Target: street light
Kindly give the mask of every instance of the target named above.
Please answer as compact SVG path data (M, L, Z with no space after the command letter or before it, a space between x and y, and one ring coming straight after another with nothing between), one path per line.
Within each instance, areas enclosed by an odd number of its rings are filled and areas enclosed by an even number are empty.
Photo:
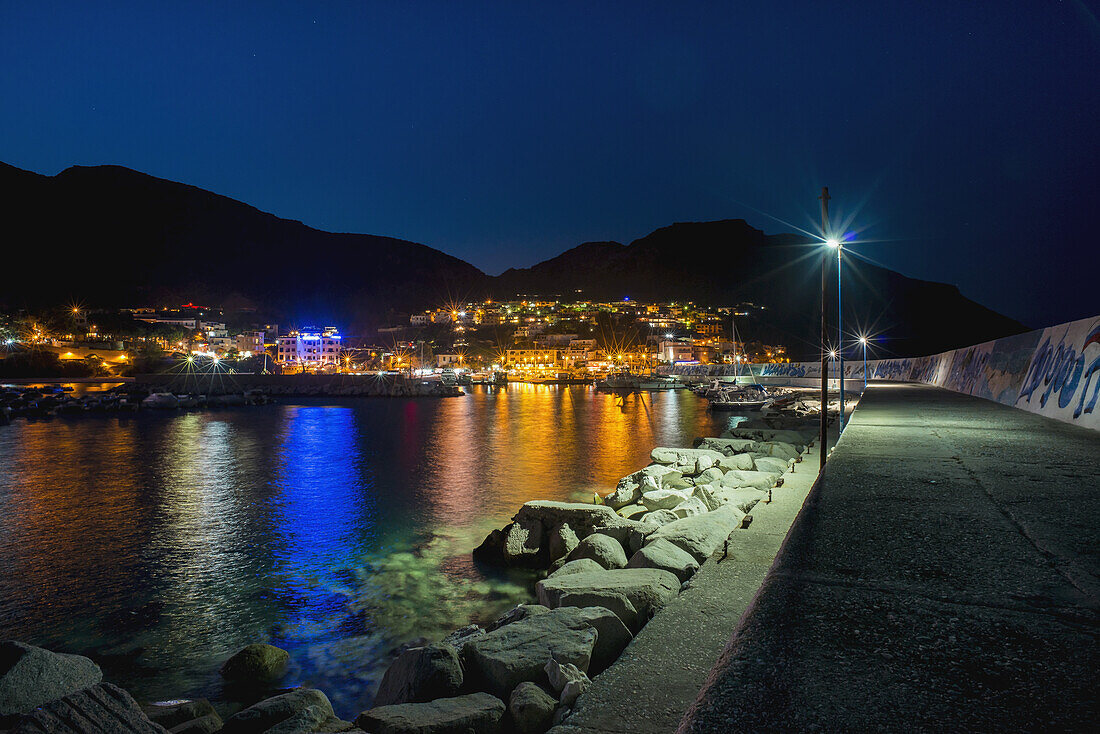
M863 382L864 380L863 390L865 393L867 386L867 340L866 336L859 336L859 342L862 346L863 352Z
M834 237L826 239L826 245L837 250L838 315L838 369L839 391L839 411L838 434L844 430L845 406L845 398L843 352L843 335L841 293L841 272L842 268L841 259L843 248L842 242Z

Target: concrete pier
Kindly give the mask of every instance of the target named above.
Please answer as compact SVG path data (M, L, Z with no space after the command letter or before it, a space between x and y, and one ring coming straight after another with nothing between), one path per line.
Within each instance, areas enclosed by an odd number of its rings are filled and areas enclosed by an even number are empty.
M1100 434L989 401L923 385L872 385L863 399L753 601L681 723L680 732L841 730L1062 731L1093 730L1100 717L1097 701L1100 675Z

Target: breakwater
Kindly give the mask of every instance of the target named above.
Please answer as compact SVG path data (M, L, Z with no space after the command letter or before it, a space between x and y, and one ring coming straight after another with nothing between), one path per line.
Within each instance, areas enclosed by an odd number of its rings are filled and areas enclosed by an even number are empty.
M933 385L965 394L990 400L1083 427L1100 430L1100 412L1096 409L1100 394L1100 315L937 354L918 357L867 360L865 372L860 348L851 348L844 365L845 386L849 389L860 385L864 379L915 382ZM748 365L752 375L761 378L780 378L800 385L802 380L821 380L820 362ZM677 365L666 370L670 374L699 378L735 375L734 365ZM867 356L875 357L876 345L872 337ZM835 381L839 376L834 362L828 376Z
M445 384L437 380L429 380L392 373L367 375L317 375L313 374L289 375L247 374L222 372L183 372L173 373L137 375L134 384L140 388L190 394L218 394L254 392L272 396L317 397L453 397L465 394L459 387Z

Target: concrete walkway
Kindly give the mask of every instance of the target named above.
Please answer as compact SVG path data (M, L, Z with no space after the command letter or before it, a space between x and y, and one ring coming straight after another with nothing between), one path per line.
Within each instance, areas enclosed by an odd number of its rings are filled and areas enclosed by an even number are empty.
M1100 654L1100 434L990 402L927 386L879 385L868 390L751 605L679 728L683 732L794 731L1092 731L1097 727Z

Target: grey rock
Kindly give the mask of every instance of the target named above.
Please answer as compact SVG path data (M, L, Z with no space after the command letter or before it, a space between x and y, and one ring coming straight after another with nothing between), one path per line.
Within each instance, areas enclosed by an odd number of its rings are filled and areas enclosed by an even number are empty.
M721 545L738 526L745 513L728 504L714 511L701 515L679 519L660 528L647 538L647 545L662 539L668 541L691 555L697 562L702 563Z
M12 734L84 734L88 732L102 732L106 734L165 734L165 728L151 721L125 690L108 683L101 683L48 702L22 717L11 730Z
M555 694L560 694L565 687L567 683L573 680L579 680L587 677L586 673L578 668L574 665L568 663L562 664L555 660L551 659L547 663L544 669L546 673L550 688Z
M57 653L15 641L0 642L0 718L27 713L43 704L97 684L102 680L102 673L99 667L88 658L76 655Z
M709 510L708 506L698 497L693 497L671 510L679 518L688 517L707 513Z
M679 519L671 510L656 510L642 517L642 521L647 524L654 525L659 527L675 521Z
M266 731L312 706L326 712L328 716L335 716L327 696L319 690L307 688L300 688L263 700L227 718L222 731L226 734L252 734Z
M298 734L317 731L323 723L333 717L331 710L327 711L321 706L315 704L308 706L281 722L267 729L266 734Z
M787 471L793 462L793 460L762 456L758 457L754 456L754 467L756 471L765 472L769 472L777 474L781 474Z
M720 483L721 487L731 488L750 487L760 490L767 490L777 485L778 474L772 472L732 470L724 475Z
M535 683L526 681L519 684L513 691L509 701L508 710L517 734L542 734L550 727L557 700Z
M682 476L678 478L669 480L664 482L663 488L668 489L690 489L695 483L691 480Z
M545 532L541 523L536 520L528 520L523 522L513 522L505 528L502 547L502 555L505 563L512 566L535 567L543 564L541 554Z
M660 489L642 493L641 502L645 507L651 511L662 510L671 510L686 501L691 497L691 490Z
M694 491L694 496L702 501L708 511L717 509L721 504L713 494L713 485L697 485Z
M586 558L594 560L604 568L613 569L625 567L627 560L623 546L615 539L602 533L594 532L583 539L569 555L568 559L572 561Z
M638 519L648 511L642 504L629 504L619 509L618 514L623 517L629 519Z
M178 726L197 720L212 716L217 718L217 726L214 732L222 727L222 721L209 701L205 699L190 700L167 702L159 702L143 705L142 710L150 720L170 730L174 730ZM200 731L203 725L199 725L194 731Z
M586 676L581 679L569 681L562 690L559 701L562 706L572 707L575 703L578 697L586 691L591 685L591 680Z
M666 539L659 539L645 546L632 556L628 563L628 568L654 568L673 573L681 583L686 581L699 570L699 563L688 553Z
M712 483L720 480L724 473L722 469L717 466L712 466L695 477L695 486Z
M579 540L576 535L567 523L559 523L548 535L548 544L549 560L552 562L569 555L578 544Z
M355 724L369 734L494 734L501 730L501 723L505 710L505 704L500 699L486 693L474 693L456 697L438 699L430 702L377 707L363 713L356 718Z
M574 605L584 599L590 606L600 606L594 602L602 598L614 606L606 607L614 611L620 597L632 604L637 616L633 624L628 624L628 620L622 621L633 630L637 629L679 592L681 581L669 571L646 568L634 568L599 572L585 573L550 579L544 579L536 584L536 594L543 605L553 609L561 606Z
M385 673L373 702L374 706L381 706L402 703L417 703L456 695L460 690L463 679L461 664L456 650L448 645L430 645L404 651L390 666Z
M567 562L558 569L549 574L548 578L554 578L571 574L605 570L603 566L588 557Z
M754 465L752 456L747 453L740 453L725 457L719 461L718 466L723 472L727 472L731 470L752 470Z
M544 613L549 611L546 607L536 604L519 604L504 614L488 626L485 631L490 632L507 624L518 621L534 614Z
M785 461L796 460L801 452L793 445L789 443L776 441L755 443L751 452L754 458L765 457L773 457Z
M606 609L565 607L530 617L506 626L468 643L462 651L467 687L476 690L501 691L506 695L521 681L544 682L544 664L551 657L562 662L570 662L596 675L612 663L631 640L631 634L615 614Z
M457 650L461 650L465 643L472 639L483 635L487 632L476 624L470 624L456 630L451 633L442 639L439 644L449 646Z
M229 682L261 685L269 684L279 679L285 671L289 658L288 652L272 645L256 643L248 645L226 661L221 668L221 676Z
M752 451L756 441L750 438L703 438L696 442L696 448L713 450L728 456L736 455L745 452Z
M181 723L169 729L169 734L213 734L222 730L224 723L222 719L216 712L213 712Z
M743 512L748 513L754 505L767 495L767 492L751 487L729 488L720 487L714 495L716 500L721 504L731 504Z
M541 522L543 526L552 528L562 523L568 524L578 538L582 539L591 533L595 527L632 526L632 521L622 518L611 508L605 505L598 505L549 501L529 501L522 506L515 517L515 522L524 522L534 520Z

